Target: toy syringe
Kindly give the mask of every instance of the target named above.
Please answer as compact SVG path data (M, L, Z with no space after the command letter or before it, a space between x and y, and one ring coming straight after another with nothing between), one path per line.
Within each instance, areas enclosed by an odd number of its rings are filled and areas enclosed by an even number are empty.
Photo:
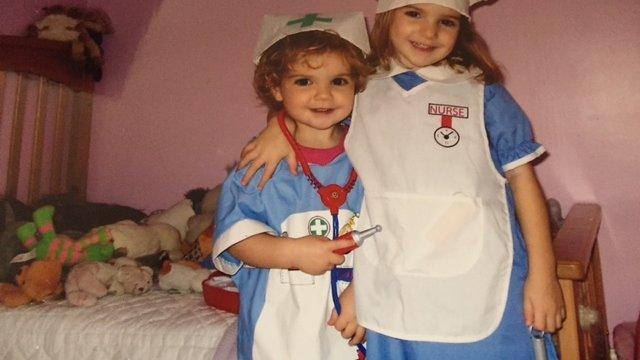
M376 233L382 231L382 227L379 225L377 225L368 229L361 231L354 230L344 234L337 239L345 239L352 240L356 243L353 245L335 250L334 253L341 255L347 254L353 250L357 248L363 244L364 240L372 236Z

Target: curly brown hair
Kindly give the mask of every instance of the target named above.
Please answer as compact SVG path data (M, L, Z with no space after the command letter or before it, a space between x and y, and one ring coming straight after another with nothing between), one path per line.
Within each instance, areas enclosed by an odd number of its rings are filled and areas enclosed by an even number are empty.
M498 64L491 56L487 43L475 29L469 19L463 16L460 20L460 31L455 45L452 51L445 60L450 66L461 66L468 69L472 66L479 68L482 72L477 79L487 84L498 83L503 82L504 76ZM396 11L401 11L402 8L392 10L388 11L376 15L375 22L371 34L371 40L372 52L369 60L372 66L379 67L389 71L391 59L396 55L390 39L389 33L393 18Z
M350 67L356 93L363 91L366 85L366 78L375 71L368 63L362 50L333 32L327 31L314 30L297 33L287 36L273 44L266 50L262 54L254 72L253 86L260 100L268 107L271 112L277 111L282 108L282 103L277 101L272 94L272 89L279 86L283 78L293 67L299 61L307 56L314 56L329 53L341 54Z

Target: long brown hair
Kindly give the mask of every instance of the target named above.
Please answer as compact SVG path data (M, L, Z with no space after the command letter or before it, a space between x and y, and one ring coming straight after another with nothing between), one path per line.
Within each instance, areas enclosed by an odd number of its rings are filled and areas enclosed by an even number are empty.
M487 43L475 29L473 25L466 17L462 16L460 20L460 31L455 45L452 51L444 60L452 67L461 66L468 69L473 65L483 71L477 78L486 84L499 83L503 82L504 76L498 64L493 58L490 53ZM395 12L403 8L393 9L376 15L374 25L371 32L371 44L372 50L369 60L372 66L381 68L389 71L391 59L396 55L389 34Z

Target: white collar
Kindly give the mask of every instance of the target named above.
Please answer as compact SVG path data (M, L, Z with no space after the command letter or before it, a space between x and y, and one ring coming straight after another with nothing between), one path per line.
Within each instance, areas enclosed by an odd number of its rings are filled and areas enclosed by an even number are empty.
M460 82L477 77L483 72L475 67L468 69L461 67L453 68L447 64L439 65L438 66L432 65L414 70L420 76L428 81L431 81L443 83L455 83ZM378 72L370 77L373 79L378 79L387 78L410 70L403 66L393 59L390 64L390 70L384 70L378 69Z

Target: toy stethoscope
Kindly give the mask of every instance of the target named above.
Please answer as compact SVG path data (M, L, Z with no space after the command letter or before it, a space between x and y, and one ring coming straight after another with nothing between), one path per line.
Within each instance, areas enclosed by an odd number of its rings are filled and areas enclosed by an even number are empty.
M283 134L295 152L297 160L301 166L304 174L310 183L317 191L323 204L329 209L332 216L333 226L333 239L339 239L339 224L338 213L341 206L345 203L348 194L353 188L357 179L357 174L353 168L345 185L330 184L325 186L314 176L304 155L300 147L287 128L285 122L285 112L281 111L278 115L278 123ZM334 307L338 315L341 313L341 307L338 296L337 285L339 278L338 268L334 267L331 271L331 290ZM367 237L380 230L380 226L361 232L355 232L343 235L343 239L348 235L356 238L356 245L360 245L362 240ZM363 359L366 355L366 350L362 344L357 344L359 359ZM340 254L345 254L352 250L357 246L350 247L334 251Z
M529 329L531 335L532 343L534 348L535 360L547 360L547 355L544 336L546 332L537 330L530 326Z

